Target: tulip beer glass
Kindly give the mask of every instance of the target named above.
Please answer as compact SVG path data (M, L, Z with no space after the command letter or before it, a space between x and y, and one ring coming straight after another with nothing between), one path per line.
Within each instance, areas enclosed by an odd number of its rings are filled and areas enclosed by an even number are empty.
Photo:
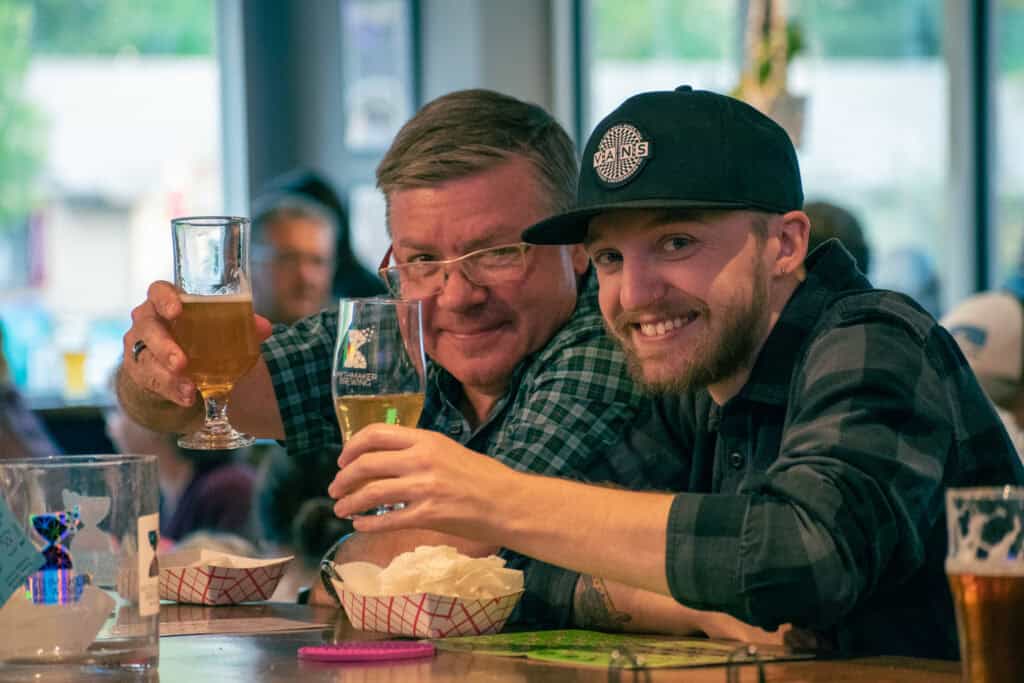
M376 422L416 427L424 402L424 357L421 322L421 309L419 300L366 299L341 299L339 306L339 325L332 372L332 395L343 440L347 441L365 425ZM369 514L384 514L396 506L385 505Z
M190 217L172 220L174 251L174 280L182 301L182 312L172 323L172 334L188 359L186 373L196 385L205 402L205 424L199 432L182 436L177 443L184 448L204 450L231 449L250 445L254 440L251 436L237 432L230 424L227 416L228 396L236 381L255 364L259 355L259 344L256 337L248 265L248 219L232 217Z
M1019 639L1024 630L1024 497L1024 488L1007 487L950 489L946 494L949 541L946 570L955 606L964 683L992 683L1021 680L1024 675L1024 664L1019 659Z

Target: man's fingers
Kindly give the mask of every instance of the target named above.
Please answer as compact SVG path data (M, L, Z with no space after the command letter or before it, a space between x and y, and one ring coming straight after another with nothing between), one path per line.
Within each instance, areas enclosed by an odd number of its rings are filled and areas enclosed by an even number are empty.
M415 467L414 460L404 451L375 451L367 457L361 458L339 471L328 488L329 495L336 499L349 494L370 481L398 477L408 473Z
M172 337L165 320L158 310L159 306L173 302L180 303L172 287L168 292L169 283L154 283L150 288L150 295L160 301L155 303L152 298L132 310L133 325L124 336L124 363L130 379L137 385L168 400L187 407L195 402L195 386L182 374L187 364L185 354Z
M374 451L393 451L405 449L416 443L418 439L424 438L423 432L414 428L380 423L376 423L367 426L358 432L346 443L338 460L339 467L343 468L347 466L365 452Z
M268 338L272 333L272 323L266 318L259 315L254 315L254 327L257 338L261 342Z
M369 482L341 498L334 504L334 513L339 517L356 516L364 512L386 504L393 504L397 502L408 502L409 494L406 484L397 479L380 479Z
M155 311L162 317L167 320L172 320L180 314L182 309L180 296L177 290L171 283L164 281L156 281L151 284L147 291L147 301L153 305Z

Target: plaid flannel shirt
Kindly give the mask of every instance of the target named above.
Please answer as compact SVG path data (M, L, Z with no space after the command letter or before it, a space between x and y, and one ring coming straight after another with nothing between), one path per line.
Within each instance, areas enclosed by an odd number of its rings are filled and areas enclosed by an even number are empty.
M745 621L771 629L786 621L818 631L847 653L957 658L957 641L953 608L944 569L947 538L943 496L945 487L1024 483L1024 472L1003 427L952 337L907 296L872 289L844 250L834 240L808 257L808 276L788 303L760 353L746 386L724 406L715 405L706 390L661 400L628 433L613 455L627 460L655 453L683 475L672 484L677 492L667 526L666 570L670 591L678 601L694 608L728 612ZM549 567L532 577L536 587L551 586L537 601L555 606L572 605L568 584L576 575Z

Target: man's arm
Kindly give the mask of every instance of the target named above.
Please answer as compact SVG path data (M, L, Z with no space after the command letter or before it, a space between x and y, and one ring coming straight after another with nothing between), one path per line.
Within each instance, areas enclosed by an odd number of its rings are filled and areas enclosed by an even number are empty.
M680 604L670 597L624 585L613 581L583 574L578 580L573 599L573 622L575 627L595 630L682 635L702 634L712 638L727 639L753 643L782 645L784 630L768 631L754 627L724 613L695 610Z

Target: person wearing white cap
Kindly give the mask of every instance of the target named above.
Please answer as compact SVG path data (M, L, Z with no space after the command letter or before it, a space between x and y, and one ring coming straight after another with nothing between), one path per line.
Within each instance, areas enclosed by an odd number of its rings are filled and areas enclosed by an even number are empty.
M1001 290L980 293L965 299L940 321L958 343L982 387L994 404L1020 456L1024 457L1024 308L1020 299L1011 291Z

